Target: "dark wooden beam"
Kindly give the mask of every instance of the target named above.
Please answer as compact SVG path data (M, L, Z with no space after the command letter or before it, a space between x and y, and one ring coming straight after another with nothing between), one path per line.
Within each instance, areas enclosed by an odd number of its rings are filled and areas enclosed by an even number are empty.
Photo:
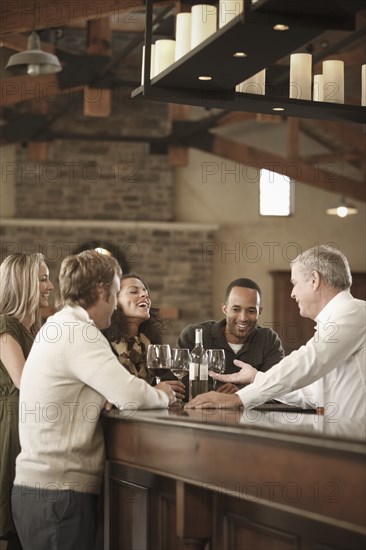
M14 34L5 34L1 36L1 42L2 46L15 51L22 51L27 50L28 41L28 37L24 35ZM42 51L50 53L54 53L54 45L48 42L42 41L41 40L40 44Z
M321 120L316 123L320 126L325 130L331 133L344 144L345 148L352 150L357 151L366 157L366 133L358 130L362 129L351 125L345 125L347 124L340 125L332 121Z
M0 29L1 33L5 33L26 32L34 29L55 28L69 25L74 22L81 22L91 20L97 20L108 15L114 15L123 10L133 10L138 8L142 9L145 5L144 0L104 0L101 2L92 2L89 0L79 0L76 2L56 2L53 0L23 0L16 2L8 0L3 0L0 13Z
M366 201L366 192L365 184L352 179L335 172L331 173L321 169L319 165L311 166L302 160L298 159L291 160L271 153L262 151L235 141L218 136L214 136L209 146L202 144L197 139L192 146L206 151L212 154L240 163L277 172L285 175L296 181L302 182L324 190L344 195L351 198L362 201Z
M87 54L92 55L102 55L110 57L112 52L111 45L111 38L112 36L109 17L105 17L94 21L89 21L87 26L88 32L88 39ZM85 116L100 117L108 117L111 113L111 90L104 88L93 88L89 86L85 86L84 91L84 101L83 103Z
M294 118L290 116L287 120L287 157L290 159L296 159L299 155L299 119Z

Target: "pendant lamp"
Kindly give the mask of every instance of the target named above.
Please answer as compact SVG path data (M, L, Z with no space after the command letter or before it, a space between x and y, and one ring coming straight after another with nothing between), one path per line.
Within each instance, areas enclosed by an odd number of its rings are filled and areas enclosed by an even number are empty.
M62 67L57 57L50 53L42 51L39 36L34 30L28 38L27 50L15 54L10 57L6 67L6 69L14 75L27 74L31 76L36 76L40 75L57 73L61 71Z

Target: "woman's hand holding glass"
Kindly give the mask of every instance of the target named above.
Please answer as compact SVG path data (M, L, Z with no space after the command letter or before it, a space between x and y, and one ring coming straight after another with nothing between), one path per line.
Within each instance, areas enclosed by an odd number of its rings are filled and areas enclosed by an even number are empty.
M177 380L168 380L161 382L161 377L171 371L171 351L169 345L155 345L151 344L148 346L147 357L147 366L150 372L152 373L156 380L156 384L155 388L163 390L169 395L170 405L179 400L184 399L185 389L183 383ZM173 392L173 399L171 399L171 392Z
M183 383L181 382L183 378L189 374L189 365L190 353L188 349L180 348L172 348L171 367L171 371L178 380L179 381L174 381L177 386L173 389L175 389L178 401L183 401L185 397L185 393L186 389ZM171 380L170 383L173 383Z
M148 346L147 357L147 366L149 370L156 379L156 384L159 384L163 375L167 373L170 369L171 357L171 351L169 345L159 345L151 344Z
M222 374L225 370L225 351L222 349L208 349L207 351L208 369L209 373ZM216 390L217 382L214 378L213 385L213 389Z
M172 348L171 367L171 372L181 381L189 372L189 350L181 348Z

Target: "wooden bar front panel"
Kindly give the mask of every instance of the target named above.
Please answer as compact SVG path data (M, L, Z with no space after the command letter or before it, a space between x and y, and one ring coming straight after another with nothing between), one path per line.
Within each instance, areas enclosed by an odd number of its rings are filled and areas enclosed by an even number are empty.
M365 453L360 451L360 444L323 444L322 440L257 430L236 430L227 426L218 427L206 422L199 425L170 421L123 421L108 419L106 426L107 453L109 461L107 496L110 508L106 526L110 550L175 549L192 548L209 550L249 550L362 549L365 545Z

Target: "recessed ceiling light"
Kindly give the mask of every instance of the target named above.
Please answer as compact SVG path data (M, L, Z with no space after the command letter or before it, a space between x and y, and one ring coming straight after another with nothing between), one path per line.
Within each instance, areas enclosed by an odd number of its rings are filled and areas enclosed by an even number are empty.
M286 110L282 107L275 107L271 110L276 111L283 111Z
M285 24L277 24L273 26L273 29L277 31L285 31L289 30L289 26Z
M241 58L247 57L247 54L246 53L242 51L238 51L233 54L234 57Z
M208 81L212 80L212 77L210 76L199 76L198 79L204 81Z

